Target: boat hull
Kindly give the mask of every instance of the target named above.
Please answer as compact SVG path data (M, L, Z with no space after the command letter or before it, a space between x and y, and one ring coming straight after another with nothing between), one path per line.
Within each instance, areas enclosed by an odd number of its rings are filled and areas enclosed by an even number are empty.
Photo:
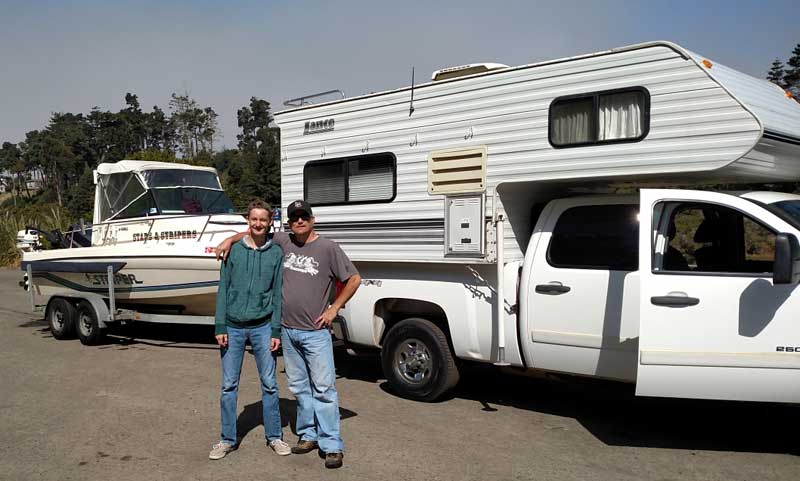
M105 297L109 296L109 279L107 267L112 265L115 303L117 307L135 309L142 312L163 313L173 313L185 315L214 316L219 277L219 263L212 254L191 255L191 252L144 252L139 252L124 256L102 255L104 247L75 249L68 258L57 251L48 251L26 255L23 261L23 269L27 269L28 262L32 267L34 296L45 299L65 292L84 293L94 293Z

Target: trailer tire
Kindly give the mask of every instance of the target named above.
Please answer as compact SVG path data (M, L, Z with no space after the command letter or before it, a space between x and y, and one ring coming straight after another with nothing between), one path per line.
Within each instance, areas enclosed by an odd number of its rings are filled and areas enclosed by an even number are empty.
M415 400L429 402L438 400L458 383L459 373L446 336L440 328L430 321L419 318L409 318L398 323L387 333L381 353L383 371L389 383L400 396Z
M54 338L58 340L63 340L73 338L75 333L75 329L76 309L68 300L60 297L56 297L49 302L46 311L46 316L50 331Z
M87 345L95 345L100 343L103 339L105 335L105 330L100 327L97 313L90 302L83 300L78 303L76 311L76 322L78 336L82 344Z

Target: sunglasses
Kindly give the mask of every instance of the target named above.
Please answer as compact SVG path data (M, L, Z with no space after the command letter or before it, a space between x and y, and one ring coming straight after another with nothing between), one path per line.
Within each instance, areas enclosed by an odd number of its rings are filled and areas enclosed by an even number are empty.
M292 223L296 222L300 219L307 222L311 219L311 216L310 216L306 214L304 215L300 215L290 216L288 219L290 223Z

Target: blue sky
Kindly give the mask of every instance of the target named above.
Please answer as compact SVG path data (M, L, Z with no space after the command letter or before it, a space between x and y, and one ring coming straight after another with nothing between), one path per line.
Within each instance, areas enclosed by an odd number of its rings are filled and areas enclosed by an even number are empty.
M0 141L23 141L25 132L45 127L52 112L87 112L93 107L115 111L123 107L125 92L137 93L145 111L157 105L166 110L171 92L187 92L203 106L212 106L220 116L221 145L236 147L236 110L255 96L266 99L279 111L284 99L339 87L349 96L409 85L411 65L416 67L418 79L427 77L436 68L485 61L516 65L597 51L652 40L672 40L713 60L762 78L775 57L785 60L800 38L796 1L685 1L657 2L561 0L557 2L513 1L316 1L123 1L53 2L0 0L0 58L4 67L0 73Z

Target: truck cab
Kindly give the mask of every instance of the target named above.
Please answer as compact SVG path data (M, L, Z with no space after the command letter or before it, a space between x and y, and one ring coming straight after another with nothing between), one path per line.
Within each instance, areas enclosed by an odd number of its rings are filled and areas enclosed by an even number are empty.
M521 273L519 328L520 343L527 366L531 368L634 382L638 395L720 399L798 402L800 397L800 355L795 351L800 341L800 325L797 321L800 299L797 293L800 196L770 192L730 193L669 189L642 189L639 196L571 197L549 201L536 219Z

